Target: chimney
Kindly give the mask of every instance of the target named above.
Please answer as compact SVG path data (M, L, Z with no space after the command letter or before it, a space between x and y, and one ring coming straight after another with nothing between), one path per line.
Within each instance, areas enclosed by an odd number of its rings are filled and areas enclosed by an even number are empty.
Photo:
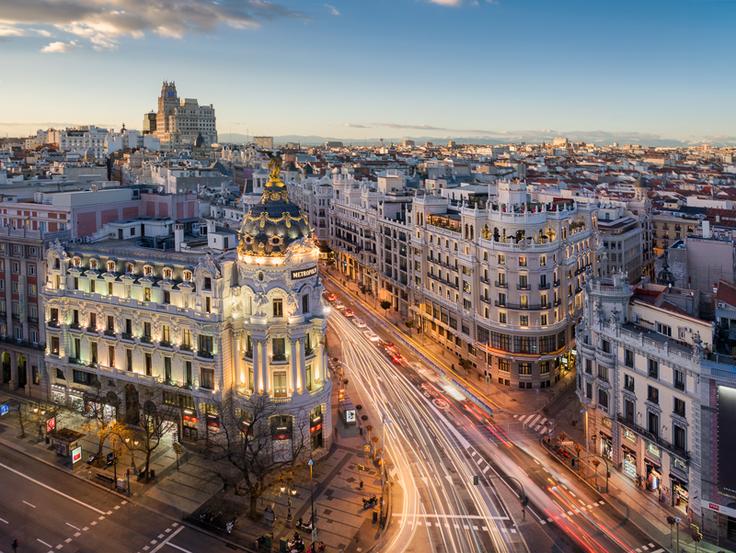
M174 230L175 250L176 252L180 252L183 244L184 244L184 224L175 224Z
M702 223L702 234L703 238L707 239L711 239L711 235L710 222L707 220L703 220Z

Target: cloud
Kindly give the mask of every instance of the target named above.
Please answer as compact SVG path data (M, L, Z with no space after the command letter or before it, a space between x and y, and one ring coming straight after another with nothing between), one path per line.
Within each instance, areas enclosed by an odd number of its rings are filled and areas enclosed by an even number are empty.
M369 125L367 125L355 123L345 123L345 127L352 128L360 129L364 129L373 128Z
M262 22L282 17L303 17L301 13L266 0L221 0L213 1L189 0L68 0L0 0L0 29L11 29L23 34L28 26L46 26L82 39L100 51L117 47L121 38L140 38L150 33L169 38L182 38L190 33L210 33L223 26L235 29L257 28ZM42 29L44 33L49 33L49 29Z
M429 0L430 2L434 4L443 6L456 7L461 5L462 1L463 0Z
M66 53L77 46L77 42L73 41L66 42L62 41L55 41L48 44L41 49L41 53Z
M327 10L328 10L329 14L336 17L341 15L341 13L334 5L327 3L325 4L324 5Z
M474 134L485 135L505 135L505 132L499 131L480 129L461 129L435 126L423 124L410 124L388 123L374 123L375 126L393 129L430 131L454 133Z

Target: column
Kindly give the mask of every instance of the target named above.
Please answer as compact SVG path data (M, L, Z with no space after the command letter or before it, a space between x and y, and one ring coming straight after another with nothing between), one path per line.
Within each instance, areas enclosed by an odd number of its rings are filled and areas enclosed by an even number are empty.
M298 346L299 358L298 385L298 386L302 393L307 393L306 384L306 365L305 358L304 341L303 337L298 340L299 348Z
M252 361L253 367L254 392L259 394L262 390L261 386L262 382L260 372L261 368L260 363L260 355L261 341L253 339L252 338L253 354Z
M261 369L263 372L263 387L265 394L272 395L270 373L270 369L268 361L268 350L267 343L268 345L267 339L262 341L261 342Z
M11 351L9 352L10 358L10 376L9 388L12 392L16 389L18 381L18 375L17 352Z
M297 393L299 389L297 372L299 371L297 366L298 360L299 338L290 337L291 345L291 349L290 364L291 368L290 373L290 381L289 383L291 396Z

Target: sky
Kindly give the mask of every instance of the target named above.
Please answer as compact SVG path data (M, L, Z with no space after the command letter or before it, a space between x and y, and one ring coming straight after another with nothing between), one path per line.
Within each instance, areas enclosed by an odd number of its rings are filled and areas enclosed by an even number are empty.
M736 39L736 0L329 0L13 0L0 0L0 135L19 136L44 127L83 124L141 129L143 113L155 108L162 80L175 81L180 96L215 105L218 132L254 135L313 135L344 138L430 136L511 137L534 132L592 132L696 140L736 136Z

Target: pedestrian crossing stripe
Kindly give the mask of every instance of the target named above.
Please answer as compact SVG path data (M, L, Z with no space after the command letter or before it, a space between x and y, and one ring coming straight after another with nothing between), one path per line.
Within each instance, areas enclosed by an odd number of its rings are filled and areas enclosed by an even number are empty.
M553 421L545 417L540 414L532 413L531 414L521 415L517 414L513 415L513 418L520 422L526 428L537 433L546 433Z
M549 517L548 516L546 520L542 520L542 524L543 524L564 518L570 518L570 517L584 512L587 510L592 510L597 507L601 506L605 504L602 500L599 502L594 502L587 505L581 506L578 510L578 508L561 513L561 514Z

